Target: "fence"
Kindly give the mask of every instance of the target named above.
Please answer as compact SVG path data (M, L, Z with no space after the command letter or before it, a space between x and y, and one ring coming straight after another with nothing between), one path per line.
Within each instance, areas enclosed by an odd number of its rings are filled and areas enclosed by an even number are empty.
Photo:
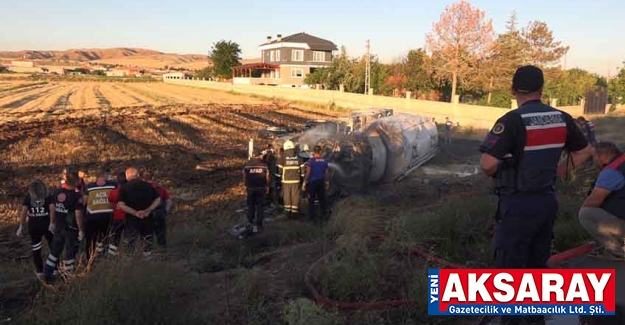
M326 105L333 104L340 107L362 109L362 108L381 107L392 108L396 111L416 114L434 118L441 124L448 116L454 123L458 122L460 126L469 126L482 129L490 129L498 118L510 110L503 108L461 104L403 98L359 94L328 90L293 88L224 83L218 82L187 79L176 79L164 78L164 82L173 84L250 94L293 101L300 101ZM581 107L568 107L563 109L574 116L580 115L583 111Z

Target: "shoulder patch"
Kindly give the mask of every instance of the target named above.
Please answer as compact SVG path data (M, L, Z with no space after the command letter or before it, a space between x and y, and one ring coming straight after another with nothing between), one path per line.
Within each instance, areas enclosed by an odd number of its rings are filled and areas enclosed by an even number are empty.
M495 134L500 134L504 132L505 128L504 124L499 122L500 123L496 123L492 130L492 133Z

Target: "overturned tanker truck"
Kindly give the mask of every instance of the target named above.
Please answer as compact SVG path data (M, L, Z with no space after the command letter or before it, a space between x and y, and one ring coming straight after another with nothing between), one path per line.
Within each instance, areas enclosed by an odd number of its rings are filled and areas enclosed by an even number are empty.
M438 133L435 123L421 116L409 114L395 114L385 117L381 116L368 122L354 131L349 127L353 121L343 122L330 122L318 125L298 134L290 134L275 139L272 144L277 151L286 140L291 140L298 148L302 148L304 144L312 150L316 144L322 147L324 157L329 161L332 172L332 187L331 192L345 188L353 190L360 190L371 184L389 182L400 180L436 155L438 148ZM300 156L306 160L311 153L305 152L300 152ZM350 119L357 118L355 114L351 114Z

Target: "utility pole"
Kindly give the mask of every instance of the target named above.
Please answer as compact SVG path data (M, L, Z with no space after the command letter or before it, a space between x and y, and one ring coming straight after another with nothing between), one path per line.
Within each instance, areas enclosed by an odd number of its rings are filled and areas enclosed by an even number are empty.
M369 39L367 39L366 44L366 65L365 86L364 93L365 95L369 94L370 84L370 75L371 71L370 60L370 43Z

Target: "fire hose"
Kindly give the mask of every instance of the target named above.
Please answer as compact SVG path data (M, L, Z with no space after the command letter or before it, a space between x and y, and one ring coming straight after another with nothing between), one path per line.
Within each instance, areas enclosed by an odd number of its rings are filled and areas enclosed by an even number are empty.
M341 310L372 310L394 308L415 305L417 301L411 300L389 300L373 302L350 302L333 300L322 295L319 292L312 283L312 273L315 268L326 261L337 252L331 251L311 265L305 274L305 285L312 296L311 300L318 305L328 308L333 308ZM551 256L548 262L549 265L560 264L586 254L596 248L595 243L591 242ZM466 268L466 266L454 263L432 254L418 246L411 248L411 253L428 261L434 262L446 268L455 269L461 269ZM479 194L481 192L475 191L470 191L457 194L446 198L457 199ZM496 316L482 316L475 325L484 325L493 320ZM445 203L443 202L438 202L422 207L428 209L435 208ZM375 239L385 240L387 238L382 234L378 234L371 237Z

